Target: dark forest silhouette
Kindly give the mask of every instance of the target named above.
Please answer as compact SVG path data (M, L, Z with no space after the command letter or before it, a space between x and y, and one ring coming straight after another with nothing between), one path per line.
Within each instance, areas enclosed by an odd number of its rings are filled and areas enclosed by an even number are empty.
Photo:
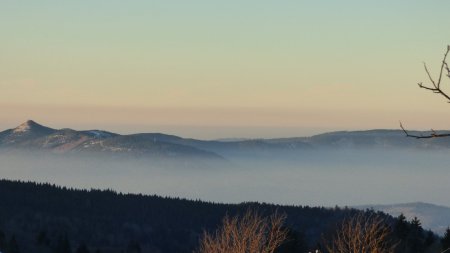
M214 231L227 213L231 216L244 213L250 208L259 212L263 215L268 215L276 211L286 214L286 227L288 231L288 239L278 252L301 252L319 247L323 239L332 234L338 224L346 218L362 212L347 208L332 208L301 206L283 206L260 203L224 204L164 197L117 193L111 190L79 190L47 184L0 180L0 251L5 253L24 252L44 253L93 252L160 252L175 253L192 252L198 246L199 240L204 231ZM394 229L394 235L402 240L402 253L419 252L439 242L434 234L423 230L419 224L407 222L404 218L396 219L380 213ZM368 215L374 211L367 211Z

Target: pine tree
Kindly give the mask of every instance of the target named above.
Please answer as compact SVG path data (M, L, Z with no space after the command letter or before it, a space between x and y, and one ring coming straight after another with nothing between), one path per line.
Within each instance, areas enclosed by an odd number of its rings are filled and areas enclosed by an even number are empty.
M434 243L436 239L434 234L433 232L429 230L426 234L426 238L424 244L425 248L431 247L430 246Z
M420 220L416 217L414 217L411 222L411 225L413 232L414 230L420 232L422 231L422 225Z
M308 249L304 234L291 229L287 229L287 237L286 242L281 245L277 250L277 253L294 253L307 252L307 248Z
M416 217L415 216L411 222L411 231L409 241L410 248L412 253L423 253L425 248L423 234L423 229L420 220Z
M131 241L130 241L127 247L126 253L139 253L141 252L141 248L139 244L140 243L134 240L133 240Z
M83 243L77 248L76 253L90 253L90 252L86 244Z
M65 236L60 236L58 239L57 244L55 249L55 253L69 253L73 252L71 250L70 243L68 239L67 235L63 235Z
M450 228L449 226L446 230L446 231L443 238L441 239L442 249L445 250L450 249Z
M13 235L10 240L8 244L8 251L6 252L11 253L20 253L19 246L17 241L14 235Z
M397 221L395 225L395 232L399 239L404 240L406 239L409 233L409 226L405 216L404 217L403 213L397 217Z
M5 251L6 247L6 237L3 231L0 230L0 251Z
M46 231L41 231L41 233L40 231L36 237L36 245L41 246L48 246L50 245L50 241L48 237L47 238L47 234Z

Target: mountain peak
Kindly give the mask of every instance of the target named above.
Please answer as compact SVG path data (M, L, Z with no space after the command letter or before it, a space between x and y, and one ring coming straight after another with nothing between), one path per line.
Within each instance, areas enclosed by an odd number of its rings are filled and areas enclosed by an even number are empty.
M27 120L27 121L21 124L15 128L13 130L14 133L26 133L35 130L43 130L46 132L50 131L48 130L54 130L49 128L48 128L39 124L32 120Z

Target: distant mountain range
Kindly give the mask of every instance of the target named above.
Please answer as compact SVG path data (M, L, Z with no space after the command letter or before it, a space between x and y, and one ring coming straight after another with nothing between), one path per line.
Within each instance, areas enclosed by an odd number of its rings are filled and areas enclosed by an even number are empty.
M50 151L54 153L102 153L125 154L141 156L173 158L184 158L182 157L213 159L223 159L222 157L212 152L203 150L190 146L165 141L165 139L178 138L166 135L154 134L142 134L122 135L100 130L77 131L70 129L55 129L44 126L30 120L15 128L0 132L0 148L7 149L33 150Z
M450 207L435 205L427 203L419 202L413 203L396 204L388 205L373 205L359 206L355 208L362 209L372 209L377 211L381 211L396 217L403 213L408 220L410 220L416 217L421 221L422 225L425 229L429 229L438 234L443 235L445 231L450 225Z
M410 149L443 149L450 148L450 138L421 139L407 138L401 130L379 130L331 132L308 137L283 138L275 139L233 139L206 141L202 140L183 138L176 136L157 133L145 133L122 135L101 130L94 130L78 131L70 129L55 129L41 125L30 120L14 128L0 132L0 148L9 149L41 150L50 151L54 153L92 153L97 152L152 157L181 158L185 157L211 159L222 159L235 155L258 154L271 154L275 152L286 152L310 150L321 148L334 149L385 148ZM421 132L413 131L414 134L427 134L427 132Z

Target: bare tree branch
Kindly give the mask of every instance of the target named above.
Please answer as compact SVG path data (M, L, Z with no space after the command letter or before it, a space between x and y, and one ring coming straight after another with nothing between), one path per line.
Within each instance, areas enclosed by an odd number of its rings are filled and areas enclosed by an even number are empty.
M449 66L447 62L445 62L445 68L447 72L447 75L450 79L450 70ZM449 47L450 49L450 46Z
M450 44L448 47L447 45L447 50L444 55L444 57L442 60L441 68L439 74L437 81L435 81L433 77L431 75L426 63L423 64L424 67L428 77L432 85L428 85L428 86L424 85L422 82L418 83L419 87L423 89L429 90L435 93L440 94L443 96L450 102L450 96L445 92L441 89L442 77L444 73L444 70L447 71L447 76L450 77L450 70L447 63L447 57L450 51Z
M446 76L450 78L450 70L449 66L447 62L447 57L450 52L450 45L448 45L441 64L439 75L437 81L433 78L425 62L424 64L424 68L427 75L432 85L425 86L422 82L418 83L418 86L423 89L431 91L434 93L439 94L446 98L450 104L450 95L443 91L441 87L442 81L442 77L445 71L447 72ZM431 134L425 135L420 135L412 134L406 130L400 121L400 127L403 131L405 133L406 137L410 137L418 139L423 139L443 137L450 137L450 134L446 133L441 134L431 129Z
M450 70L448 65L446 61L448 55L450 51L450 45L449 45L444 55L441 66L439 75L437 81L434 80L426 64L427 63L424 63L424 67L425 71L426 72L430 82L431 82L432 86L426 86L421 82L417 85L421 88L432 91L433 92L439 94L443 96L450 102L450 96L445 92L441 89L442 77L444 73L444 70L447 71L447 76L450 77Z
M427 135L416 135L412 134L404 128L401 122L400 123L400 127L403 131L407 137L412 137L418 139L439 138L437 137L450 137L450 134L444 133L446 134L440 134L435 131L436 130L431 129L431 134Z

